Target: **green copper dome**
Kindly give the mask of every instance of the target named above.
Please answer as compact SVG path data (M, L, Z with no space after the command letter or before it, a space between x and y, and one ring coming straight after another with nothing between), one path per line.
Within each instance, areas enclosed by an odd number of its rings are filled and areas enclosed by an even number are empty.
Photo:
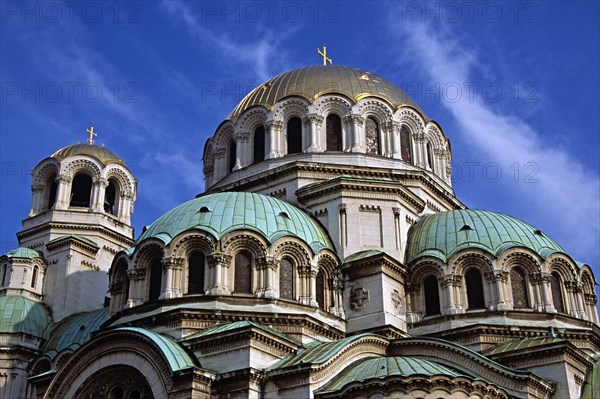
M3 255L9 258L15 258L32 259L41 258L41 257L40 253L34 250L27 248L23 247L19 247L17 248L12 250Z
M425 256L434 256L445 262L455 253L466 248L478 248L497 255L512 247L525 247L535 252L544 259L553 253L558 252L566 253L564 249L553 240L534 227L516 218L504 214L482 210L454 210L452 211L436 213L422 218L409 230L406 261L410 263L417 258Z
M237 192L225 192L202 196L187 202L166 213L149 226L127 252L132 253L136 244L148 238L158 238L167 244L175 237L185 231L195 229L202 230L211 234L218 240L229 232L237 230L252 230L262 234L270 243L283 236L297 237L307 243L316 254L322 248L333 249L327 234L314 219L296 207L288 203L269 196L251 193Z
M435 376L460 377L471 378L466 375L443 365L428 360L408 357L397 356L393 357L372 358L360 361L338 374L329 382L317 391L321 394L335 392L340 390L350 384L359 384L376 379L377 380L383 380L392 377L408 377L416 375L428 378Z
M4 296L0 298L0 333L22 333L41 338L47 338L48 328L52 323L52 318L47 308L42 304L27 298L16 296Z

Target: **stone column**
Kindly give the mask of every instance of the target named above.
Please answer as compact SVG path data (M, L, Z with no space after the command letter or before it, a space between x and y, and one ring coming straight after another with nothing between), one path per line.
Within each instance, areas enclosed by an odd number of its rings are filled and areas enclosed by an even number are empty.
M364 125L365 121L363 117L359 114L346 115L345 120L348 125L349 125L350 129L351 142L348 143L346 147L352 152L367 152L363 144L364 140L362 139L364 136L362 129Z
M224 148L217 148L214 153L214 180L218 181L222 178L228 173L227 168L227 161L226 156L227 150Z
M168 299L182 296L181 286L179 285L181 282L180 274L181 274L184 259L179 257L170 257L162 259L164 273L166 275L164 292L160 295L162 299Z
M344 277L339 269L334 276L332 280L332 286L334 293L334 306L333 313L337 315L337 316L341 318L345 318L345 314L343 304L343 294L345 286L345 281Z
M319 306L316 300L316 278L319 270L317 265L310 265L309 268L309 288L310 286L309 304L310 306L317 307Z
M421 317L420 313L416 310L415 296L418 295L420 289L419 284L413 284L412 282L408 282L405 289L406 293L406 319L407 323L415 323L420 321Z
M126 308L130 308L143 303L144 298L142 292L143 288L141 283L143 280L146 273L146 268L134 268L127 270L127 274L130 281L129 291L127 294L128 298L127 299Z
M212 270L211 274L214 280L210 281L209 294L212 295L230 295L230 291L228 281L227 270L231 264L232 256L224 253L213 253L208 256L208 267Z
M32 203L30 211L28 216L31 217L36 215L42 211L43 207L43 196L45 185L41 184L32 184L31 188L32 194Z
M95 178L93 182L91 199L90 208L95 212L104 212L104 207L105 193L106 189L109 184L108 180L104 178Z
M67 209L69 206L69 194L70 190L69 187L72 181L72 177L66 174L61 174L56 177L57 187L57 198L56 200L55 209Z
M269 144L268 151L266 155L266 159L270 159L280 157L284 154L281 147L281 138L284 126L283 121L276 121L272 120L266 122L265 126Z
M413 135L413 141L416 151L414 152L415 158L415 165L421 168L426 169L426 164L427 162L425 154L425 146L426 141L424 133L417 133Z
M455 282L457 275L449 274L444 276L442 280L440 285L443 291L445 298L446 306L441 313L451 315L459 313L455 302L454 287Z
M536 278L540 286L541 293L541 297L542 311L550 313L556 313L557 311L554 306L552 300L550 292L550 274L546 272L536 273Z
M401 159L400 136L401 124L396 121L391 121L391 128L390 132L391 136L391 157L395 159Z
M308 126L308 134L309 140L308 147L306 152L323 152L323 148L320 144L319 135L319 131L324 119L323 117L317 114L311 113L304 118L304 122L305 126Z
M257 259L257 269L262 272L262 279L259 279L259 284L262 284L262 287L259 287L259 296L266 298L279 298L279 291L274 282L276 272L278 268L278 262L274 257L270 256L266 256Z

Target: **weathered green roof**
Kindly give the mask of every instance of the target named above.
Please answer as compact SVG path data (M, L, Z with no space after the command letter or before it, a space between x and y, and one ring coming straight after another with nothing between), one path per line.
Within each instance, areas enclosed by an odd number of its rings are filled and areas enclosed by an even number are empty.
M0 299L0 333L23 333L45 339L48 335L49 326L52 324L52 318L49 311L43 304L24 297L16 296L2 296Z
M75 234L69 234L67 235L61 236L51 240L46 244L48 245L64 240L70 239L74 239L96 248L100 247L93 241L85 237Z
M379 255L385 253L379 250L365 250L352 254L344 259L344 263L348 263L354 261L368 258L370 257Z
M19 258L32 259L41 258L40 252L24 247L19 247L17 248L12 250L3 255L9 258Z
M362 383L369 380L376 379L384 379L391 376L409 377L415 375L430 377L438 375L448 376L453 378L459 376L470 377L446 366L430 361L422 359L407 357L397 356L395 357L388 357L372 358L360 361L356 363L337 375L329 382L321 388L316 391L319 393L326 393L338 391L351 383Z
M291 204L272 197L253 193L235 192L223 192L199 197L185 203L166 213L149 226L132 247L127 250L129 254L133 252L136 244L150 237L160 238L166 245L175 237L182 232L193 229L203 230L211 234L217 239L232 231L246 229L258 232L271 242L283 236L291 236L299 238L308 244L315 253L324 248L333 249L327 234L313 218Z
M364 333L329 342L320 343L298 352L298 354L287 357L268 369L272 370L295 366L302 364L323 364L337 354L348 345L364 337L371 336L369 337L378 336L370 333Z
M599 359L596 354L596 360L592 368L588 371L583 388L582 392L581 399L600 399L600 358Z
M417 258L425 256L434 256L446 262L454 253L466 248L478 248L496 255L512 247L525 247L532 250L544 258L556 252L566 253L564 249L553 240L532 226L516 218L504 214L482 210L454 210L434 214L423 217L409 230L406 261L410 263Z
M108 319L108 308L102 308L94 311L76 314L69 317L56 324L52 330L49 338L43 350L46 354L52 358L66 348L76 349L91 339L92 333L98 330L102 324Z
M518 350L527 348L531 348L554 343L564 342L565 340L560 338L554 337L534 337L536 338L531 338L511 340L503 343L493 348L484 352L484 356L489 356L504 353Z
M121 327L110 331L129 331L141 334L153 341L160 349L168 361L172 371L178 371L190 368L195 367L195 363L185 349L178 344L171 338L165 336L142 328L134 327Z
M254 327L296 344L301 346L301 343L296 340L277 330L252 321L245 320L231 323L214 326L198 332L184 338L182 341L185 341L201 337L205 337L215 335L219 335L225 332L233 331L247 327Z

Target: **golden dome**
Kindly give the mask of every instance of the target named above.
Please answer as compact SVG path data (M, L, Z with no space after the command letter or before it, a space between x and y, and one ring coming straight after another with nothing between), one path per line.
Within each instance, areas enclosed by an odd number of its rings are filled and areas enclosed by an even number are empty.
M238 117L246 110L257 105L261 105L269 109L277 102L289 96L300 96L312 103L322 95L333 93L342 94L356 102L365 97L376 97L388 102L392 106L396 108L402 105L409 105L423 113L417 104L405 93L398 87L386 80L372 73L353 67L333 65L325 66L309 66L296 69L280 74L257 87L242 99L229 116L228 119L233 120Z
M51 157L61 161L68 157L81 155L86 156L90 156L95 158L105 165L112 163L118 163L123 164L123 161L114 153L104 147L92 144L75 144L63 148L55 152Z

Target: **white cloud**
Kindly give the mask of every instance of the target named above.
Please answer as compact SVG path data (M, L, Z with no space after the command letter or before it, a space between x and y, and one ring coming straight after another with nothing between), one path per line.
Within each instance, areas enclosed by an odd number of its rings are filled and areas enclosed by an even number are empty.
M456 102L443 102L444 106L459 124L460 131L452 133L472 143L485 159L507 166L518 162L521 167L530 162L538 166L539 170L534 177L538 183L527 184L501 183L507 196L514 200L527 198L529 205L525 211L524 220L548 220L559 233L553 235L568 251L590 259L577 259L590 262L598 256L600 229L600 179L596 171L588 169L573 155L551 145L536 128L515 116L498 110L480 97L470 101L464 98ZM410 54L411 61L421 66L432 81L443 82L473 82L486 71L481 70L482 60L455 36L439 27L424 23L413 23L393 24L391 30L403 45L402 54Z
M235 39L226 33L226 29L222 29L223 33L219 34L198 22L197 18L184 2L168 0L160 4L168 12L166 13L178 22L183 21L191 36L202 45L210 47L218 52L219 57L229 63L235 62L245 64L248 68L239 69L239 75L248 75L262 82L272 77L275 70L289 69L285 62L286 57L279 48L281 42L296 30L287 25L285 32L280 29L276 32L268 29L262 29L258 26L252 31L245 31L243 42ZM253 40L248 36L259 36Z

